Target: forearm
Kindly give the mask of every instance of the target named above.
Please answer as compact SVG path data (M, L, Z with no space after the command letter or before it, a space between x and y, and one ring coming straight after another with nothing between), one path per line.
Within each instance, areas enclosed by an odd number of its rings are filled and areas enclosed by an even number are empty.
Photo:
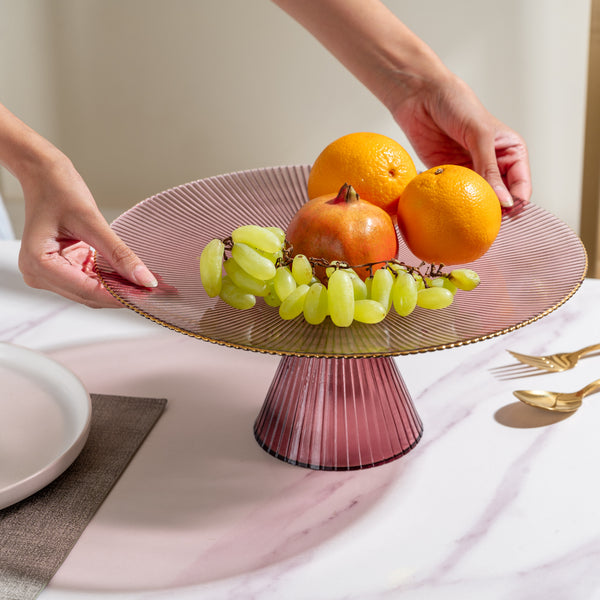
M69 161L67 157L52 144L20 120L5 107L0 104L0 164L15 176L24 187L42 171L50 169L55 165Z
M351 72L381 101L393 112L403 97L417 93L431 82L451 75L431 49L402 23L389 9L378 0L272 0L283 10L303 26Z

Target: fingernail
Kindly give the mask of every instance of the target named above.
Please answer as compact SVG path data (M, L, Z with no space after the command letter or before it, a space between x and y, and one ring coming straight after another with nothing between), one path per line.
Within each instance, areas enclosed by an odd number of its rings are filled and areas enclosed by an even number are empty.
M503 186L498 185L493 188L497 195L499 199L501 206L508 208L513 206L514 203L510 195L507 191Z
M142 265L137 265L133 272L133 277L136 283L140 285L145 287L154 288L158 286L158 281L146 267Z

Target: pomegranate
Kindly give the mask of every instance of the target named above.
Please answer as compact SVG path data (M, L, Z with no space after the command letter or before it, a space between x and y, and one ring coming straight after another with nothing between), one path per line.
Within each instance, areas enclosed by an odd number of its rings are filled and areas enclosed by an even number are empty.
M360 198L352 186L344 184L337 194L328 194L309 201L301 207L292 219L287 229L286 235L293 248L292 253L314 258L322 258L329 262L342 261L357 267L366 263L382 263L395 257L398 250L398 241L392 218L384 210ZM365 267L355 269L359 276L364 280L369 276L369 269ZM316 268L316 274L323 282L326 278L324 268ZM375 264L372 271L380 268L384 264Z

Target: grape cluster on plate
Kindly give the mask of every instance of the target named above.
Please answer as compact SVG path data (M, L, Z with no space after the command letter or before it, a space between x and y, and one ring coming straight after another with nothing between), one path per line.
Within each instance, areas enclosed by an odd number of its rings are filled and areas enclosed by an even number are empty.
M204 289L210 297L219 297L232 307L242 310L252 308L260 296L269 306L278 307L281 319L290 320L302 315L309 324L318 325L328 317L338 327L349 327L354 320L364 323L381 322L392 308L401 316L408 316L418 306L428 309L442 309L451 305L457 289L469 291L479 285L479 275L470 269L456 269L444 274L441 266L428 265L423 273L418 268L393 260L367 265L349 265L341 261L324 264L323 259L293 254L293 250L287 242L285 233L281 228L246 225L236 228L228 239L212 239L203 249L200 259L200 275ZM353 267L369 267L371 275L364 281L357 275ZM320 281L315 275L315 267L325 268L325 282Z

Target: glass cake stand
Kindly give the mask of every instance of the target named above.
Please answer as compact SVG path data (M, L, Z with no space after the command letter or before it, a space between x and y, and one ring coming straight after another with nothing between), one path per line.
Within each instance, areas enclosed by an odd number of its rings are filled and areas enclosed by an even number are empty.
M349 328L336 328L328 319L319 326L308 325L301 317L291 321L280 320L277 310L258 299L256 307L245 311L234 310L218 298L209 298L201 286L197 259L208 240L227 237L235 227L246 224L285 227L304 201L310 166L288 166L252 170L216 176L178 186L142 201L114 221L112 228L142 259L160 281L157 289L141 289L121 278L100 254L96 256L96 270L108 290L126 306L162 326L199 339L235 348L279 355L281 360L254 426L255 439L269 453L292 464L318 469L343 470L371 467L396 459L411 450L421 438L423 426L393 357L456 347L507 333L549 314L572 296L582 283L588 265L584 247L573 231L556 217L533 204L517 205L505 213L498 238L485 256L469 266L479 272L482 282L474 292L458 292L452 307L437 311L417 309L408 317L400 317L392 310L382 323L371 325L355 323ZM400 241L399 259L416 266L420 263Z

